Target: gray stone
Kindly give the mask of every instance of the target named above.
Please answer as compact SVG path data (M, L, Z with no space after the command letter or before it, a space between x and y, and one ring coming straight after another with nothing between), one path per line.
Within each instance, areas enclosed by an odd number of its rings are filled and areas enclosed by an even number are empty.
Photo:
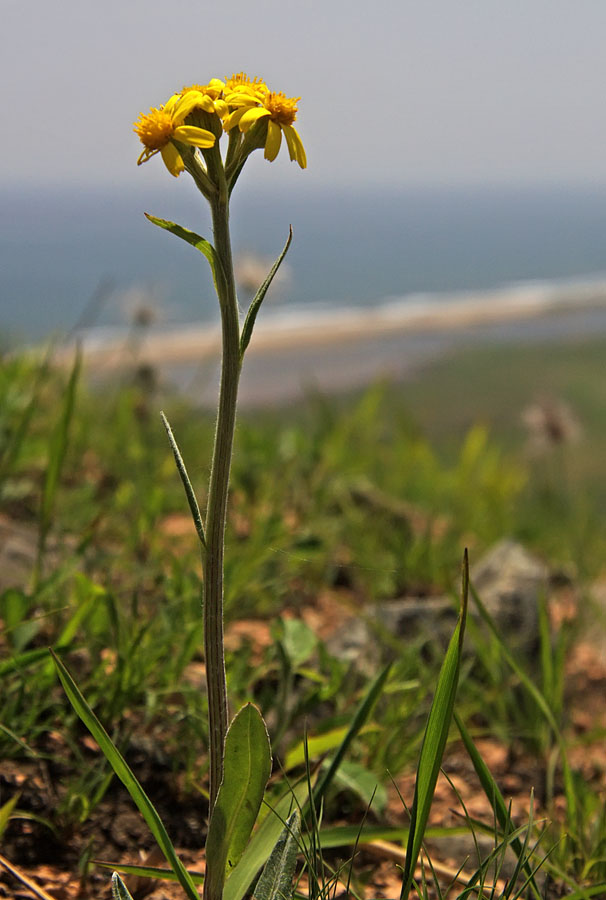
M403 641L415 644L432 642L446 647L457 619L459 602L453 597L443 595L432 597L409 596L371 605L328 642L328 649L340 658L355 662L363 670L374 668L385 659L394 658ZM492 617L508 647L525 655L530 659L534 657L539 638L539 599L548 587L549 571L546 565L514 540L503 540L491 548L471 569L471 581L480 599ZM476 620L483 636L486 628L470 595L468 614Z

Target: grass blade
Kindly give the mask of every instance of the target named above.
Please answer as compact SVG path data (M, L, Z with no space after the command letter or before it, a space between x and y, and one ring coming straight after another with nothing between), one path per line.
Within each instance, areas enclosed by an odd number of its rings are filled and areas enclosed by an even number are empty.
M15 808L19 798L19 794L16 794L0 807L0 839L1 839Z
M145 820L162 852L175 873L189 900L199 900L199 895L193 881L177 855L164 826L155 808L134 775L130 768L89 706L66 667L56 654L51 650L59 676L70 703L99 745L115 773L122 781Z
M4 856L0 855L0 866L8 872L31 892L32 895L40 900L57 900L38 885L22 871L12 864Z
M321 775L313 791L313 797L316 810L319 810L322 798L331 784L348 749L352 742L366 722L382 690L391 668L389 663L379 674L372 683L355 713L347 731L335 755L327 769Z
M600 898L606 896L606 881L603 881L597 885L577 890L570 894L566 895L566 900L588 900L586 899L595 897Z
M493 810L499 825L504 832L509 827L510 819L509 811L504 798L497 784L482 757L475 746L472 739L463 722L455 711L453 714L455 722L485 794ZM532 876L532 871L527 860L524 864L524 871L531 879L531 886L534 896L539 898L540 894ZM510 843L512 849L519 861L523 858L523 848L519 839L515 838Z
M551 728L559 748L569 817L571 821L578 825L578 803L572 773L568 761L566 745L551 708L543 695L517 661L505 644L491 616L472 585L471 593L478 610L483 620L498 642L504 658L535 702L544 716Z
M415 870L425 831L451 722L458 681L467 611L469 584L469 566L467 550L464 555L463 568L461 612L443 662L427 723L419 758L413 803L401 894L401 900L408 898L412 884Z
M47 648L32 648L34 649L24 651L17 655L0 662L0 677L12 671L17 671L35 663L42 659L48 659L48 652Z
M51 525L59 481L67 450L68 444L69 431L74 412L76 392L80 374L82 355L79 347L76 353L65 393L60 419L51 438L45 479L43 484L39 519L39 528L38 547L34 581L35 586L39 583L46 542Z
M135 876L141 878L149 878L155 880L161 880L176 883L178 879L174 871L171 869L161 867L118 863L97 859L93 859L92 862L95 866L99 866L122 874ZM202 885L204 881L203 874L193 871L188 871L193 883Z
M47 350L43 359L35 375L30 397L17 423L3 438L3 445L0 451L0 484L4 481L5 477L13 470L18 460L27 435L32 418L39 404L39 390L47 379L50 367L50 361L53 349L51 344Z

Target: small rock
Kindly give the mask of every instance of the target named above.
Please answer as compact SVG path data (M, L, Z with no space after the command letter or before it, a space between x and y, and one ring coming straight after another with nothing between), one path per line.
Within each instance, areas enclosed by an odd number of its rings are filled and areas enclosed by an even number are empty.
M492 617L508 647L525 655L530 659L534 657L539 638L539 599L548 587L549 571L546 565L514 540L503 540L490 549L471 570L471 581L479 597ZM395 655L394 642L408 641L416 643L436 642L444 646L448 643L457 619L458 611L453 598L448 596L426 597L411 596L372 605L365 610L364 614L350 623L328 641L328 650L339 658L355 662L357 667L364 671L376 668L382 661ZM469 615L481 623L481 619L471 595L469 601Z

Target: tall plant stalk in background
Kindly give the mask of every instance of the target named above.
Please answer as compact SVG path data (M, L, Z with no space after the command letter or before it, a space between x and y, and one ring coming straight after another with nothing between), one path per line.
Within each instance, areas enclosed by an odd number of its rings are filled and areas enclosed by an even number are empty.
M224 537L239 378L244 354L250 339L256 316L268 288L288 248L290 236L282 253L254 298L241 328L239 316L229 226L229 198L248 156L256 149L264 147L266 160L276 159L284 135L291 160L306 168L305 150L293 123L296 117L298 98L289 99L282 93L271 92L263 82L240 73L225 82L213 78L207 85L193 85L172 96L165 105L139 117L134 128L144 146L139 164L159 152L174 177L187 170L209 204L212 218L214 244L173 223L148 216L151 221L190 243L205 255L210 264L220 307L222 330L222 358L220 388L205 521L200 513L191 484L170 428L165 422L201 543L205 655L209 717L210 807L212 813L223 778L223 763L228 714L223 643ZM228 135L227 151L223 158L218 145L224 132Z

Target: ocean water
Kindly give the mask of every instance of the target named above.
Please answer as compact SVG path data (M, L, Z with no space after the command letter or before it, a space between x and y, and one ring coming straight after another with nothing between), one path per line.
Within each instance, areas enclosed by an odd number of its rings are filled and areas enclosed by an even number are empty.
M280 250L292 222L295 238L287 259L287 277L261 315L310 318L323 311L398 304L456 303L470 292L498 289L498 295L556 297L564 286L568 297L577 284L606 283L606 189L553 187L487 188L332 189L257 191L244 189L233 198L232 231L236 252L272 261ZM78 328L102 337L128 328L134 316L146 309L157 329L175 328L193 322L216 321L218 312L205 259L191 248L144 220L143 210L174 220L210 238L210 224L206 208L184 178L151 195L139 189L5 189L2 193L3 214L0 218L0 333L17 341L34 341L52 333L64 334Z

